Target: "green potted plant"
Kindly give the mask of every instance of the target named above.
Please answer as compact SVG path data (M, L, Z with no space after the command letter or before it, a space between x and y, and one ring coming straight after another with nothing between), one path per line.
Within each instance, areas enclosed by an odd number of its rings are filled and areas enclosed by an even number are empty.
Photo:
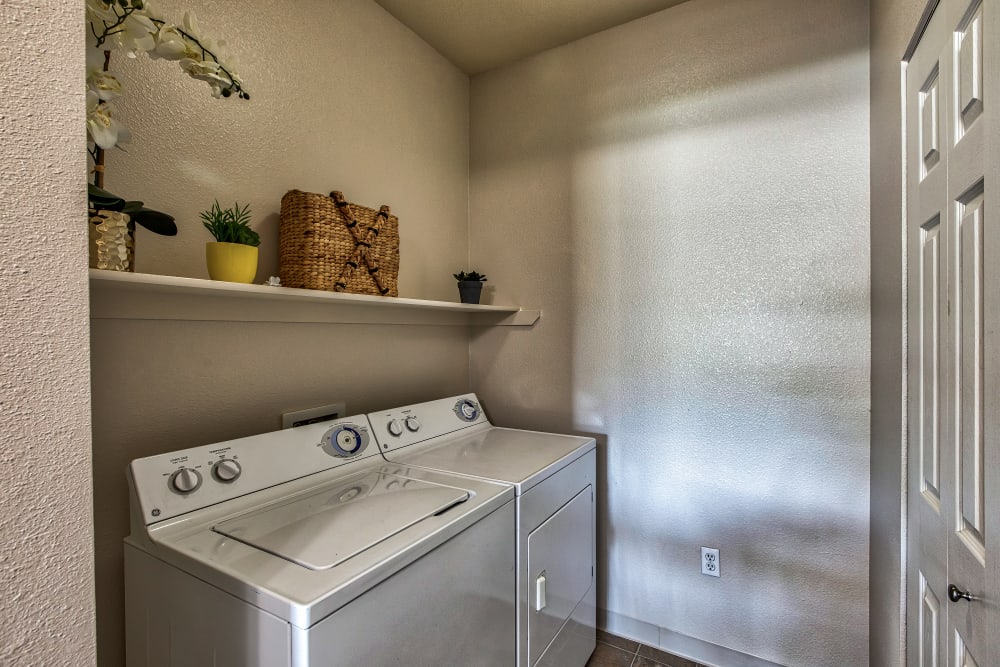
M201 213L203 224L217 241L207 243L206 256L209 275L214 280L244 283L252 283L256 275L260 240L259 234L249 227L250 209L248 204L242 207L236 202L233 207L223 209L216 200L210 209Z
M462 271L453 275L458 282L458 287L460 294L460 299L462 303L475 304L479 303L483 286L483 282L487 281L487 277L475 271L466 272Z

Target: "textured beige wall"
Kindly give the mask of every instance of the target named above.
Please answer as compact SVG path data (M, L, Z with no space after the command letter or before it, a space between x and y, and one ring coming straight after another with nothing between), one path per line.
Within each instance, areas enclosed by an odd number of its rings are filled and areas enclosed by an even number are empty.
M901 568L901 530L903 484L902 417L903 327L902 192L900 81L900 63L927 0L871 0L871 310L872 318L871 551L870 622L871 666L876 667L894 667L905 664L905 653L901 649L902 636L901 597L904 590Z
M400 296L458 300L451 273L466 266L468 185L468 78L370 0L314 0L292 3L240 3L233 0L208 0L195 7L203 32L227 38L241 58L240 70L252 95L251 101L213 99L204 85L184 77L175 64L139 59L120 67L128 87L127 120L135 136L127 153L115 152L109 158L108 188L175 214L181 231L174 239L138 232L138 271L205 278L204 245L210 238L197 216L213 200L250 202L263 239L259 280L276 271L277 214L282 193L293 187L320 192L341 188L353 202L391 205L401 224ZM279 428L279 412L343 400L352 414L468 390L468 331L463 327L108 321L93 321L94 453L99 664L122 664L121 540L127 531L126 464L133 458ZM179 16L183 2L158 2L165 13Z
M0 160L5 167L0 189L0 317L5 331L0 340L0 430L4 434L0 469L0 591L0 665L94 665L94 613L88 348L87 278L84 171L83 45L78 23L82 7L76 2L0 2L0 46L4 70L0 83Z
M495 301L541 306L545 315L533 331L482 331L472 341L472 384L501 424L599 434L603 469L599 558L600 602L612 626L666 644L673 631L786 665L838 666L867 664L869 420L868 190L869 164L868 2L861 0L695 0L471 80L470 259L496 289ZM699 574L699 545L721 547L722 578Z

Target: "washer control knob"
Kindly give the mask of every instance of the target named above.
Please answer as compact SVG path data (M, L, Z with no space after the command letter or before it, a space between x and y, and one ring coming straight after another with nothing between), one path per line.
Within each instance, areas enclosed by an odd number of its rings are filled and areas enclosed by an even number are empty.
M190 494L199 488L202 482L202 478L199 472L191 468L181 468L173 473L168 480L169 488L175 492L184 495Z
M242 470L240 465L237 461L230 459L222 459L215 463L212 469L212 474L217 481L224 483L231 483L241 476Z
M402 426L398 420L393 419L388 422L387 427L388 432L393 436L397 437L401 435L403 431Z
M336 446L345 453L350 454L357 452L361 445L361 438L357 431L353 429L345 427L335 434Z
M458 417L464 421L472 422L478 418L480 414L479 406L471 400L467 399L460 399L457 403L454 409Z
M405 424L407 429L412 432L416 432L421 428L421 424L417 417L413 416L408 416L405 420Z
M366 428L349 423L332 427L325 432L319 444L322 449L331 456L338 458L351 458L360 454L368 444L368 434Z

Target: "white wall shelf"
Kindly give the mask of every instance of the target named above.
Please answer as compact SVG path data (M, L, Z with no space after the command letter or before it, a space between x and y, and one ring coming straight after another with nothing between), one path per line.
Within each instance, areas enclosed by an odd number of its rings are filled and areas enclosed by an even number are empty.
M235 283L180 277L118 272L90 269L91 318L104 319L325 323L418 325L532 326L540 317L541 311L509 306L473 305L449 302L373 296Z

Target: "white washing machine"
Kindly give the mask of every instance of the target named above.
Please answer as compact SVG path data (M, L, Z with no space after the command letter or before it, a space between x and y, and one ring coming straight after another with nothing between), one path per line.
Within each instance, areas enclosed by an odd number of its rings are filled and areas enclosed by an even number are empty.
M378 453L366 417L359 416L134 460L129 468L132 520L131 535L125 540L126 634L127 663L132 667L328 667L334 665L514 665L516 658L514 491L512 486L386 463Z
M542 665L569 667L585 665L596 645L595 515L596 442L593 438L562 435L496 427L489 422L474 394L470 394L368 414L382 456L406 470L417 467L515 485L517 509L517 600L518 666L531 667Z

